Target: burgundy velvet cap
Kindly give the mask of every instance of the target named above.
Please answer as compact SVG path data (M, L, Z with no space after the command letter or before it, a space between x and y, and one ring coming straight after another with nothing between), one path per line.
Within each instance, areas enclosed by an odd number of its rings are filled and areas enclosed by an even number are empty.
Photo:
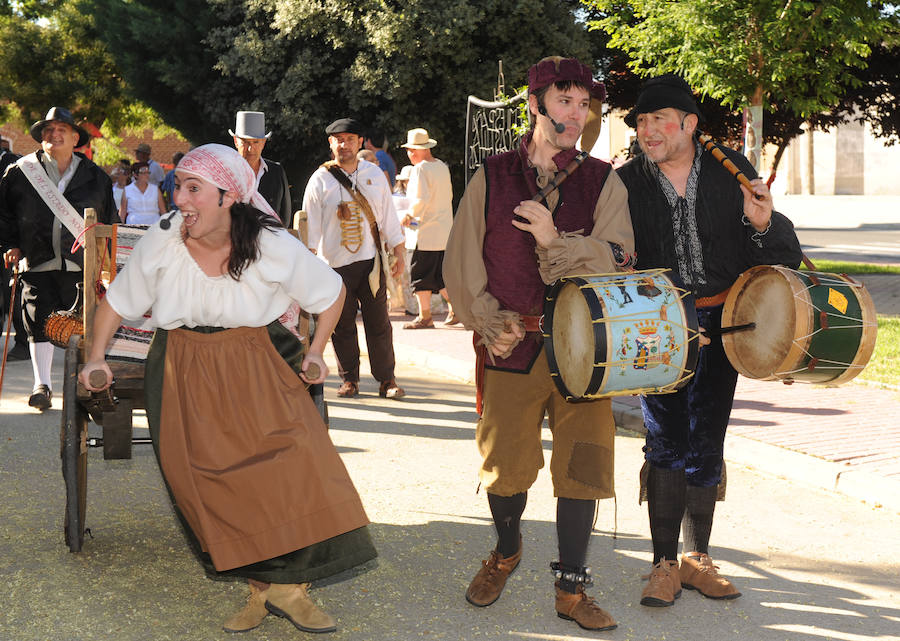
M538 62L529 69L528 76L529 93L533 93L553 83L570 81L578 83L587 88L592 97L602 101L605 97L605 87L603 83L595 82L590 68L574 58L549 57Z

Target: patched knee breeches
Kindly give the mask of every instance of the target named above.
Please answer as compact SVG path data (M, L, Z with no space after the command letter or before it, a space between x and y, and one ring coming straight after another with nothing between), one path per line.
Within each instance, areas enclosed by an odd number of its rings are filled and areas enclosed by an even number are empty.
M609 399L572 403L566 402L552 381L545 356L542 351L528 374L514 373L489 369L485 371L482 418L478 422L476 438L483 461L479 476L487 492L501 496L510 496L530 489L544 463L541 427L546 413L553 438L550 468L555 496L579 499L597 499L613 497L614 491L614 442L615 428Z

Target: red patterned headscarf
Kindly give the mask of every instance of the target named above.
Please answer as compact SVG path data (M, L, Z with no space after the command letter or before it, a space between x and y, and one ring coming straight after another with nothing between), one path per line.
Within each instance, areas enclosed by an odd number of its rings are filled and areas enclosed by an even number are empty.
M177 167L177 171L195 175L219 188L236 194L239 201L250 205L278 219L276 213L265 199L257 190L255 173L245 159L233 148L221 144L211 143L192 149L182 158Z

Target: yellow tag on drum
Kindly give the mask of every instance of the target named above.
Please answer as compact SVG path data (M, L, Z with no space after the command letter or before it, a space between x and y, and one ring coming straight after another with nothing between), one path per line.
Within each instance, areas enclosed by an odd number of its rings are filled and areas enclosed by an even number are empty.
M828 293L827 303L842 313L845 315L848 307L848 298L838 291L832 288L829 288Z

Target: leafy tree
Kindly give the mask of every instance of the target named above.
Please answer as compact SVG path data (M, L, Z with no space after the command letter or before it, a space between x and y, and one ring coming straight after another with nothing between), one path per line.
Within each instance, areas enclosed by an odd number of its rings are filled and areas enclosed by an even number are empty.
M729 108L762 106L770 113L794 114L773 142L781 142L800 127L790 123L813 117L838 105L850 90L863 83L857 70L864 68L873 46L879 46L891 24L887 17L894 9L887 3L862 0L823 0L815 2L798 0L718 0L682 0L675 2L660 0L582 0L587 6L605 15L590 24L611 34L610 46L629 54L628 68L642 76L672 72L680 74L699 92Z
M384 129L392 141L401 142L408 128L423 126L440 142L435 154L451 165L458 191L461 187L466 95L494 96L498 59L502 59L509 86L524 83L528 66L548 54L572 55L590 62L590 38L574 14L580 8L576 0L412 0L401 2L378 0L204 0L85 0L85 9L93 15L135 95L148 103L194 142L225 141L237 109L257 109L266 112L267 126L276 132L266 151L287 164L296 192L301 192L307 176L328 156L324 127L339 116L353 116ZM395 157L403 151L393 146Z

